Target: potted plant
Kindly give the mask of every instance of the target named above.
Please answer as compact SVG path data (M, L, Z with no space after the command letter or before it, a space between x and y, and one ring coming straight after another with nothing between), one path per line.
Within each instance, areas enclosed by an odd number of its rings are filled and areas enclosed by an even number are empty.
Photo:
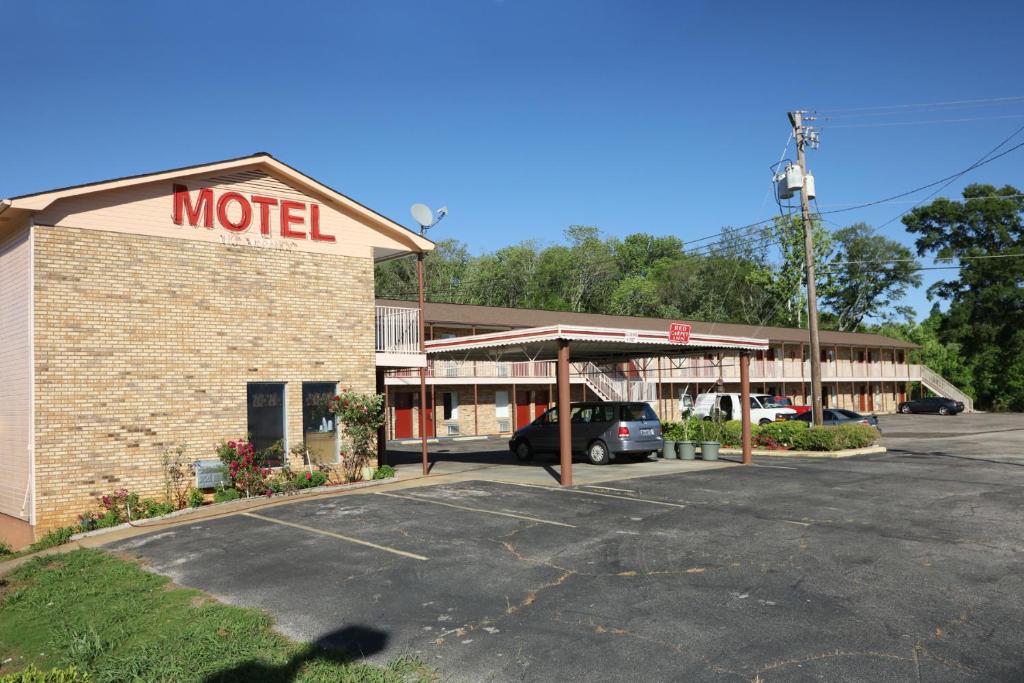
M720 445L719 436L721 425L719 420L721 415L716 415L716 419L705 419L700 424L700 440L701 458L706 461L716 461L718 457Z
M663 425L662 433L664 444L661 456L666 459L672 459L676 458L675 440L677 423L672 422L668 422Z
M700 423L694 418L688 417L679 425L680 437L676 442L676 450L678 458L682 460L694 460L696 457L696 441L694 440L697 427Z

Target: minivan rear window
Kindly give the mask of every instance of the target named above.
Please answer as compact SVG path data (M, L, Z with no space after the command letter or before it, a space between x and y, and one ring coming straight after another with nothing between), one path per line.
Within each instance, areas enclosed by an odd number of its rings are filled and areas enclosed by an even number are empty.
M620 419L623 421L636 421L647 420L652 421L658 419L652 408L647 403L638 403L636 404L629 404L621 406Z

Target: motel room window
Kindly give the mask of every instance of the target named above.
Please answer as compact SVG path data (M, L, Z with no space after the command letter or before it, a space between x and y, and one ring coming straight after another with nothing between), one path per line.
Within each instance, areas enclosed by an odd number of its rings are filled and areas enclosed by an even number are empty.
M278 467L283 464L283 455L287 448L285 428L285 383L248 383L247 388L247 430L250 436L252 445L257 452L264 451L277 443L281 446L278 452L269 454L267 460L267 466Z
M336 394L337 384L332 382L303 382L302 387L304 445L308 451L311 464L326 464L338 462L339 449L337 420L328 410L330 399Z
M459 404L457 392L443 392L442 396L443 406L443 420L458 420L458 410Z
M508 391L500 390L495 392L495 414L497 419L508 419L510 415L509 395Z

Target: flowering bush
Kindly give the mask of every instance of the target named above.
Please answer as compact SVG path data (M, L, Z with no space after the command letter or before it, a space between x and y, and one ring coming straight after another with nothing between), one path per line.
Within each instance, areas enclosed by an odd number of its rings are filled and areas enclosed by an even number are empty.
M376 453L377 430L384 424L383 403L383 394L363 394L346 389L331 399L328 408L329 412L335 416L343 429L343 437L348 449L342 451L341 461L350 480L354 479L361 470Z
M252 444L247 441L229 441L220 445L218 449L218 456L227 468L227 474L233 486L247 497L264 493L268 490L267 480L271 473L271 469L265 465L265 461L261 454L257 454Z

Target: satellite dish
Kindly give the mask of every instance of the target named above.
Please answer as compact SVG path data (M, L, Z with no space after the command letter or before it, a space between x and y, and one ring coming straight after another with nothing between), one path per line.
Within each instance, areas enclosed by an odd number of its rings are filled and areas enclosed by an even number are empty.
M412 204L411 210L411 214L420 226L425 228L431 226L433 223L433 212L427 205L420 203Z

